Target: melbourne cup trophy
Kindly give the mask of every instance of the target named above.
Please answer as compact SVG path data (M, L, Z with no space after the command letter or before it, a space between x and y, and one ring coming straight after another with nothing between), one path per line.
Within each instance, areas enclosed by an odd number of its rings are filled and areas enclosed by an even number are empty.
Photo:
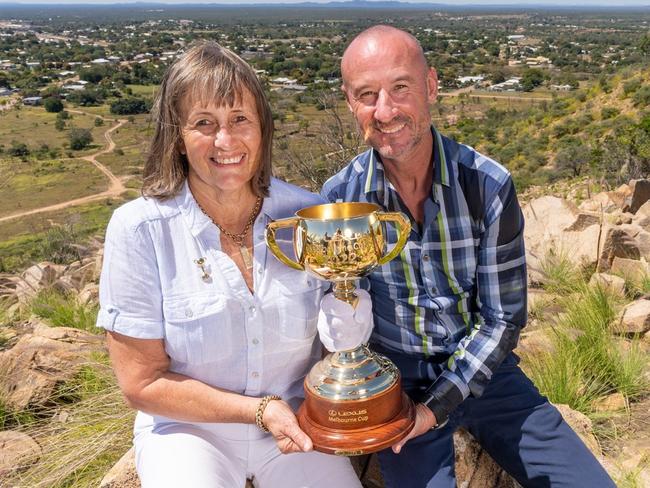
M399 370L387 358L371 351L365 344L353 350L330 353L313 367L304 382L305 400L298 412L299 425L311 438L316 450L331 454L354 456L379 451L401 440L414 425L415 410L412 401L402 392ZM332 203L303 208L293 217L271 222L266 227L266 241L269 248L283 264L334 283L333 292L336 298L355 306L357 301L354 281L367 275L376 267L387 263L401 252L412 228L406 216L398 212L382 212L377 205L365 203ZM276 241L276 232L282 228L293 228L293 243L296 260L286 257ZM394 224L398 236L395 246L387 253L385 222Z

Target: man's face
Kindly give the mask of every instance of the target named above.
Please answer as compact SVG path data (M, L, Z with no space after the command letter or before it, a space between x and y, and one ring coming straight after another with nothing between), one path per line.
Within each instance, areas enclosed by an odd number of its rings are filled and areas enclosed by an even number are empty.
M418 156L423 148L423 141L429 132L431 120L429 110L437 95L437 78L434 70L426 67L421 56L399 43L393 43L388 39L384 41L372 42L357 49L351 49L344 60L344 90L350 110L352 111L366 143L378 151L383 160L401 161Z

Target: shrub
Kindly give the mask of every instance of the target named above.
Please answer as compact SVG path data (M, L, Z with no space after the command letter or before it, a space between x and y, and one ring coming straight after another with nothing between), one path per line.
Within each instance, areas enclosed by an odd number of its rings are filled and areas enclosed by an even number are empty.
M12 145L7 152L10 156L19 157L24 157L29 155L30 151L26 144L22 143L18 143L17 141L12 141Z
M62 102L59 98L53 97L47 97L44 102L44 107L47 112L54 113L58 113L62 111L64 107Z
M102 118L98 117L96 117L94 121L94 125L97 127L103 126L104 125L104 121Z
M613 107L603 107L601 111L601 118L604 120L616 117L620 114L620 109Z
M144 99L136 97L128 97L112 102L110 108L110 112L119 115L130 115L148 113L150 109L150 103Z
M79 150L83 149L89 145L93 140L92 134L89 129L82 129L76 128L71 130L69 134L70 148L74 150Z

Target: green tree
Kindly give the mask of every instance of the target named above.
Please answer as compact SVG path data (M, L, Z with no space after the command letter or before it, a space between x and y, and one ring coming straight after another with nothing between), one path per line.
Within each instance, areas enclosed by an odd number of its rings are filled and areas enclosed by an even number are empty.
M60 99L53 97L49 97L44 100L44 107L47 112L58 113L62 111L64 107L62 102Z
M524 71L522 76L521 85L524 91L531 91L538 86L542 84L545 78L544 72L539 69L533 68L529 68Z
M93 140L92 134L89 129L85 129L75 128L70 131L69 136L70 144L70 148L74 150L79 150L83 149L89 145Z
M55 122L55 129L59 131L61 131L65 129L65 121L62 119L61 118L57 118Z
M110 113L121 115L127 115L147 113L150 108L150 103L144 99L136 97L128 97L117 100L110 105Z

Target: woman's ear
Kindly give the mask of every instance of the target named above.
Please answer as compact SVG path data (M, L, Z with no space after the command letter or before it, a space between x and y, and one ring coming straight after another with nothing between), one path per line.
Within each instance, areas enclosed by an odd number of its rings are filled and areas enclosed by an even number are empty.
M181 140L178 145L178 149L180 153L180 154L185 155L187 154L186 148L183 140Z

